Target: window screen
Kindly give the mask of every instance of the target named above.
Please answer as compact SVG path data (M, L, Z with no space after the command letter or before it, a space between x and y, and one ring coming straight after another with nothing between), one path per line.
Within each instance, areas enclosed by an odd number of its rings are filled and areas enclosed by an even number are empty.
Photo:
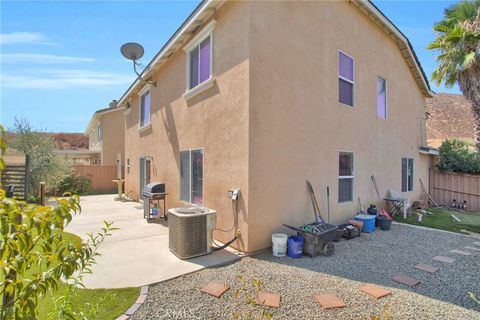
M211 37L210 35L202 41L191 50L188 55L189 59L189 90L195 87L201 83L209 79L211 75Z
M354 157L353 153L349 152L339 152L339 169L338 192L338 202L348 202L353 200L353 190L354 168Z
M338 62L339 68L338 72L339 74L339 102L347 105L354 106L354 62L352 58L341 52L339 52Z
M414 191L413 190L413 177L414 159L412 158L402 158L402 192Z
M380 77L377 77L377 114L379 118L386 119L387 117L387 84L386 80Z
M148 91L141 95L140 108L140 127L142 127L149 124L150 122L150 92L148 89Z
M190 152L188 151L184 151L180 152L180 200L187 201L185 202L190 202Z
M204 150L189 150L180 152L180 200L196 204L203 204L203 158Z

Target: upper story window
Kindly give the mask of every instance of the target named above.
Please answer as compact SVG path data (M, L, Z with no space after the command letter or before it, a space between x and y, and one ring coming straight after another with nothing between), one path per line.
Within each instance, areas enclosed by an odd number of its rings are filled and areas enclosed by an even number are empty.
M102 140L102 128L100 123L98 123L97 126L97 142L101 142Z
M387 117L387 80L383 79L383 78L378 76L377 79L377 115L379 118L386 119Z
M151 123L150 122L150 89L147 89L147 90L140 94L140 98L139 127L141 128L146 126Z
M339 94L339 102L350 106L354 106L354 62L353 58L349 56L344 53L339 51L338 54L338 60Z
M215 21L213 20L202 29L187 45L184 49L187 54L187 91L195 88L201 84L212 78L213 62L212 63L213 31Z

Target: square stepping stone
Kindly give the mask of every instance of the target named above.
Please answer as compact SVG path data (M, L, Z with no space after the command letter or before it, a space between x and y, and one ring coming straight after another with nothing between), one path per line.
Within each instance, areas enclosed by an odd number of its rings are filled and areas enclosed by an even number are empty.
M431 266L426 264L421 263L419 264L418 264L414 267L417 269L431 273L435 273L439 268Z
M315 300L325 309L338 308L346 307L346 304L339 298L336 295L332 294L322 294L318 295L314 295Z
M257 295L256 299L256 303L259 305L278 308L280 307L280 298L281 300L280 294L276 293L271 293L259 292Z
M464 251L453 249L455 250L450 250L451 253L454 253L467 256L471 255L473 253Z
M448 263L452 263L456 261L457 260L449 257L441 256L436 256L432 258L434 260L443 262Z
M420 282L421 281L407 276L399 275L394 277L393 276L392 280L399 283L407 286L412 287L419 284Z
M211 295L218 298L223 295L226 291L230 289L231 288L227 285L222 283L212 283L214 282L210 283L201 289L201 292L203 292Z
M384 297L391 294L391 291L378 286L373 284L368 284L360 288L360 290L365 293L377 299Z
M464 248L469 250L480 251L480 248L468 246L465 246Z

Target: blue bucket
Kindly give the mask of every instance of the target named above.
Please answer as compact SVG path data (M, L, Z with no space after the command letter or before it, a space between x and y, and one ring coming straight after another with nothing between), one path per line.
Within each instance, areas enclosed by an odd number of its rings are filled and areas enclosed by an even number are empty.
M302 256L303 250L304 238L300 236L290 236L288 239L287 254L289 257L294 258L301 258Z

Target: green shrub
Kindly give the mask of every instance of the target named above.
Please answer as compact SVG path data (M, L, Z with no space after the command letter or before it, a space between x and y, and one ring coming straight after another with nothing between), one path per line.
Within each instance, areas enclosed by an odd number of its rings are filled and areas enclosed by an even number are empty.
M475 174L480 174L480 154L476 151L472 151L466 143L456 140L448 140L443 142L440 148L440 158L439 162L437 166L441 171L445 171L466 173Z
M66 193L75 194L83 194L92 191L91 181L87 178L79 175L75 173L71 173L73 174L66 176L60 181L58 189L58 193L62 195Z

